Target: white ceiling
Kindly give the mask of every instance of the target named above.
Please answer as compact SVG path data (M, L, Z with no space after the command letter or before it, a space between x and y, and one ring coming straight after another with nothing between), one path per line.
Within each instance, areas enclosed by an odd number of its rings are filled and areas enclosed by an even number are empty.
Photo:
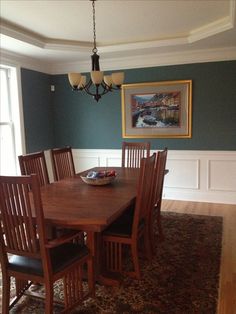
M179 63L190 62L200 56L199 61L209 61L212 55L213 60L218 58L229 59L236 59L236 27L235 0L174 0L138 0L134 1L128 0L99 0L95 2L96 16L96 29L98 53L101 57L101 65L108 69L116 66L122 68L137 67L136 60L140 66L148 66L156 64L168 64L172 62ZM75 67L85 71L90 67L90 57L93 41L92 12L92 2L88 0L66 1L50 1L44 0L38 1L34 0L28 1L0 0L1 30L1 49L3 57L27 58L28 62L33 64L35 62L47 68L49 72L63 73Z

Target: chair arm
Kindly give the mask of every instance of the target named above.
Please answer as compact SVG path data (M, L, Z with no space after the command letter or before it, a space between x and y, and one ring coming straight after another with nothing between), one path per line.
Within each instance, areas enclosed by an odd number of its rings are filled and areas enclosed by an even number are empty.
M71 232L54 239L48 241L48 243L44 246L47 248L51 248L59 246L65 243L69 242L74 239L81 235L81 231L71 231Z

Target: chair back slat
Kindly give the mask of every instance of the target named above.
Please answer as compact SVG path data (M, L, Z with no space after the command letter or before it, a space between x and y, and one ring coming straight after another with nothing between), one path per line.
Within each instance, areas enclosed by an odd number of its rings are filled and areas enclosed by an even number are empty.
M154 182L155 188L154 186L154 191L155 197L154 195L155 200L155 204L157 204L160 202L161 202L162 197L163 187L165 172L167 156L168 151L166 147L163 151L159 151L156 156L155 169L155 173L154 177L155 183Z
M122 145L122 167L135 168L139 168L140 166L141 159L150 156L150 143L148 142L137 143L123 142Z
M38 258L40 257L40 247L38 237L38 229L35 227L38 222L35 217L35 211L42 211L42 206L40 202L35 205L35 196L40 199L39 183L36 175L31 176L17 177L12 177L0 176L0 212L1 222L0 226L2 229L0 234L4 234L4 243L5 251L12 254L28 256ZM42 219L38 226L41 228L43 224ZM29 192L29 185L32 192ZM41 213L41 218L43 218L43 213Z
M70 177L75 175L75 169L71 147L67 147L63 148L56 148L51 150L52 162L54 177L56 181L63 179L67 177Z
M21 172L22 176L23 175L37 174L40 185L41 186L43 186L50 183L46 164L45 156L43 150L42 152L38 152L25 155L18 156Z
M151 157L143 158L141 160L140 174L139 175L137 195L136 199L134 219L133 223L132 236L135 237L138 235L141 230L139 229L143 229L144 224L148 223L149 215L153 205L154 200L153 193L152 188L153 190L154 169L155 165L156 154L154 153Z

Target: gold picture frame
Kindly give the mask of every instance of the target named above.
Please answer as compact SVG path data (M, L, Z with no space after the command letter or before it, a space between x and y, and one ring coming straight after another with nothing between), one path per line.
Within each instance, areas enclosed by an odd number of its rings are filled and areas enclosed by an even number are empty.
M192 80L179 80L177 81L165 81L145 83L129 84L122 85L122 138L191 138L192 134Z

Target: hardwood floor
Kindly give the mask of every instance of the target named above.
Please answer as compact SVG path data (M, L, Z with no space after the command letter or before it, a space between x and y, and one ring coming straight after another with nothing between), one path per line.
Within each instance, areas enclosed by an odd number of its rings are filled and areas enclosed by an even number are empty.
M222 253L221 261L220 282L219 296L218 307L218 314L236 314L236 205L220 204L207 203L199 202L192 202L169 200L163 200L162 205L162 211L171 211L183 213L198 214L204 215L221 216L223 217L223 230Z

